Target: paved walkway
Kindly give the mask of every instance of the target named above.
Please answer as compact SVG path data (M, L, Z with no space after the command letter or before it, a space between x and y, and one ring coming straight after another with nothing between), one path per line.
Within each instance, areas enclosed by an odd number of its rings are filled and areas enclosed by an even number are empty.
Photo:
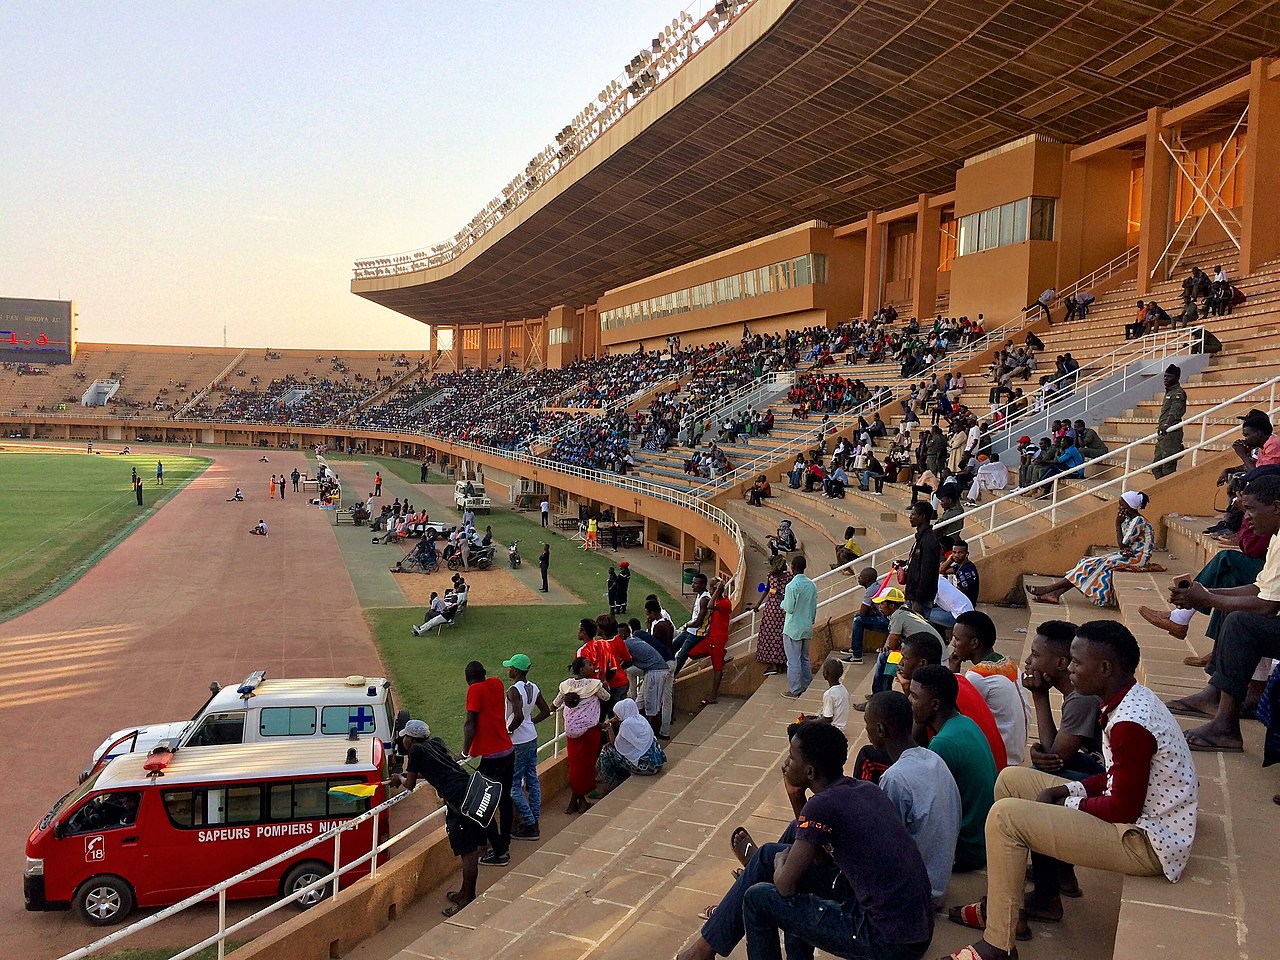
M380 675L381 665L331 530L329 516L290 492L284 502L266 499L270 473L307 468L302 453L270 451L271 463L259 464L260 450L200 450L215 463L65 592L28 613L0 625L0 764L26 773L0 779L0 890L0 958L51 958L92 940L95 932L71 913L27 914L20 896L24 843L29 830L55 800L74 785L91 752L109 732L125 725L190 717L206 699L209 681L236 682L257 668L276 676ZM136 938L136 946L186 944L209 932L214 907ZM246 531L260 516L270 524L269 538L252 537ZM246 492L246 503L226 503L237 485ZM160 455L189 451L147 447Z

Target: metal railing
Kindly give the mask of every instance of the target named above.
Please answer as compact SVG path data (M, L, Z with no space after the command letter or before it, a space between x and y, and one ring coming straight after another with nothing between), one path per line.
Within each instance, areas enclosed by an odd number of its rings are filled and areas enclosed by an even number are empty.
M225 957L227 940L242 930L315 891L323 890L331 884L333 896L339 892L342 876L368 863L370 880L377 878L380 857L394 846L441 822L446 808L442 805L399 832L379 841L379 817L417 791L406 791L331 829L134 923L62 956L58 960L77 960L94 955L174 916L216 897L218 904L218 930L199 942L171 956L169 960L184 960L215 944L219 960ZM328 874L280 898L241 920L228 924L226 912L228 890L309 850L331 843L334 866ZM371 821L372 840L369 850L346 864L342 865L342 836ZM558 757L566 735L561 730L561 713L556 711L553 737L538 747L539 754L550 749L552 757Z
M788 390L795 384L797 376L796 369L774 371L763 375L738 388L725 397L718 400L703 413L698 415L700 419L711 422L714 427L716 421L736 415L749 407L754 407L767 398L772 397L780 391Z
M1050 525L1056 525L1060 509L1099 497L1099 491L1123 485L1137 476L1151 472L1154 467L1172 464L1186 457L1194 468L1198 463L1201 451L1239 433L1239 422L1232 412L1229 423L1211 424L1220 412L1247 402L1274 417L1277 413L1277 393L1280 389L1279 375L1183 420L1177 429L1199 428L1199 439L1176 454L1152 462L1135 465L1135 452L1158 439L1158 432L1153 431L1107 454L1106 459L1114 463L1108 469L1120 469L1120 474L1069 496L1063 496L1061 481L1069 478L1063 474L1008 491L992 501L964 511L958 519L984 523L983 529L964 533L972 555L984 555L986 539L1040 518L1047 518ZM845 573L869 565L884 572L889 562L908 553L915 535L908 535L870 551L858 559L813 577L818 589L818 609L828 608L842 600L851 602L865 593L864 589ZM754 611L744 611L731 621L729 651L744 653L751 649L757 628ZM1028 511L1024 497L1042 495L1048 487L1049 502ZM1123 456L1123 467L1113 462Z
M1085 412L1126 392L1139 377L1150 377L1155 372L1145 366L1146 362L1189 356L1197 352L1204 342L1204 327L1195 327L1166 330L1127 342L1103 356L1092 359L1072 373L1064 374L1039 387L1036 393L1047 392L1052 398L1042 409L1009 422L999 430L990 434L993 447L1007 444L1008 438L1021 431L1030 431L1043 421L1043 430L1048 430L1054 419L1061 419L1054 413L1065 405L1079 405L1079 412Z
M446 264L456 259L537 193L538 189L652 93L753 4L751 0L693 0L666 29L660 28L653 42L639 52L621 74L614 78L549 144L531 159L524 169L463 228L448 240L417 252L357 260L352 272L356 279L403 274Z

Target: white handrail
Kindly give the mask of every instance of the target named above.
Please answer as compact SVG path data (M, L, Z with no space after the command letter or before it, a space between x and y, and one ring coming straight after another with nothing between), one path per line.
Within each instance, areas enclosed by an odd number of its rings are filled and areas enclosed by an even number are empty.
M1135 364L1157 358L1166 359L1174 356L1191 355L1203 343L1204 327L1195 327L1166 330L1127 342L1104 356L1094 358L1074 372L1062 375L1037 388L1036 393L1045 392L1046 386L1053 399L1039 412L1030 411L989 436L993 445L1003 442L1016 431L1029 429L1028 424L1043 418L1046 430L1054 418L1053 410L1060 405L1083 401L1085 410L1102 398L1127 391L1130 381L1130 373ZM1106 383L1117 371L1122 373L1121 380Z
M1209 436L1209 422L1217 412L1249 399L1260 406L1264 397L1268 416L1277 412L1277 389L1280 385L1280 375L1221 402L1182 421L1175 429L1200 426L1200 439L1177 454L1135 467L1133 463L1134 450L1158 438L1158 433L1154 431L1107 454L1108 459L1124 455L1124 468L1121 475L1064 499L1059 499L1059 480L1065 478L1061 475L1010 491L989 503L966 510L959 516L959 520L989 518L985 529L964 536L970 547L981 546L987 537L1038 517L1048 516L1051 523L1056 523L1059 508L1097 495L1097 490L1123 483L1158 466L1172 463L1189 456L1192 466L1198 464L1199 451L1238 431L1238 424L1234 422L1220 433ZM910 535L877 548L852 561L812 578L818 586L818 608L862 594L865 589L855 583L852 587L845 586L849 581L841 578L854 567L875 566L891 558L898 558L915 537ZM995 525L995 513L999 506L1022 506L1014 501L1047 486L1051 487L1051 503ZM729 650L741 651L754 640L754 612L747 611L732 619Z
M309 839L277 855L87 945L62 956L58 960L78 960L91 956L173 916L217 896L219 900L219 931L172 956L169 960L183 960L216 943L219 958L224 957L226 938L313 891L332 883L337 887L341 876L367 862L371 864L371 877L376 877L378 856L440 818L446 808L442 805L393 836L379 842L377 831L378 816L407 798L413 791L405 791L317 836ZM225 907L227 890L308 850L333 840L335 844L334 867L328 874L312 883L270 903L267 907L231 925L226 925ZM342 866L340 854L340 835L355 829L368 820L373 820L373 836L370 851ZM540 753L551 747L554 757L559 757L560 743L566 738L560 727L560 714L557 710L554 737L537 747Z
M718 400L702 414L698 415L699 419L713 422L728 414L743 406L754 406L758 400L781 389L788 389L795 384L797 372L794 368L789 370L776 370L762 375L741 386L725 397Z

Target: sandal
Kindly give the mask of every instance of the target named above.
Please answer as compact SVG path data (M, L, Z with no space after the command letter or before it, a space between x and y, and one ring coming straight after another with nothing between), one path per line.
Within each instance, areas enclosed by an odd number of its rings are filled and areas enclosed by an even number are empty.
M1035 594L1032 594L1032 598L1035 602L1056 605L1060 605L1060 599L1055 596Z
M697 915L705 921L709 921L711 918L717 906L713 904L708 906Z
M984 896L980 901L962 906L956 906L949 909L947 913L949 919L954 923L971 929L980 930L986 930L985 913L986 899ZM1025 910L1020 912L1014 935L1015 939L1021 941L1029 941L1032 937L1032 932L1026 924Z
M1189 748L1193 751L1202 752L1244 753L1244 745L1220 745L1196 734L1188 733L1185 738Z
M704 707L718 703L718 699L701 699L701 706Z
M738 826L732 832L730 838L730 846L735 855L744 867L756 852L757 848L752 838L744 826Z
M954 952L938 959L941 960L984 960L983 956L971 945L967 945ZM1005 954L1007 960L1018 960L1018 956L1016 947Z

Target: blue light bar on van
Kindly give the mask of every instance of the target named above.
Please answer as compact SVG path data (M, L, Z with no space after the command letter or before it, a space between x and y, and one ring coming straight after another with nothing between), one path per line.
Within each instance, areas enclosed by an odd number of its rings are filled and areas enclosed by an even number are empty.
M257 687L262 683L266 676L266 670L259 670L247 676L237 689L237 694L243 697L249 697L253 695Z

